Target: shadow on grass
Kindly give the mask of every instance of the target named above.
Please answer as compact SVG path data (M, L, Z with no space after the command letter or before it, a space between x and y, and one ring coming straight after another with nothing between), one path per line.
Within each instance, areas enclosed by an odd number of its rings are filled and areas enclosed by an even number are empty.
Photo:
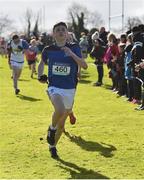
M30 78L33 80L37 80L38 82L38 78L36 77Z
M32 102L41 101L43 99L39 99L27 96L20 94L18 94L17 97L22 100L31 101Z
M81 79L79 82L79 83L86 84L91 83L93 81Z
M29 69L29 66L24 66L24 69Z
M81 75L82 80L83 78L87 78L91 76L90 75L88 72L82 72Z
M103 143L99 143L91 141L87 141L82 138L79 136L75 136L71 135L67 132L65 132L65 135L73 142L79 146L83 149L89 151L95 151L99 152L102 156L109 158L113 156L113 151L114 151L118 150L112 145Z
M106 89L112 90L112 85L108 84L105 84L102 86Z
M19 79L19 81L25 81L26 82L31 80L23 79Z
M59 167L65 170L70 172L71 178L68 179L111 179L101 174L90 169L90 170L87 169L83 167L80 167L73 163L65 161L61 159L56 160L60 162Z
M86 72L81 72L81 77L79 81L79 83L86 84L93 82L89 80L85 80L90 77L90 74Z

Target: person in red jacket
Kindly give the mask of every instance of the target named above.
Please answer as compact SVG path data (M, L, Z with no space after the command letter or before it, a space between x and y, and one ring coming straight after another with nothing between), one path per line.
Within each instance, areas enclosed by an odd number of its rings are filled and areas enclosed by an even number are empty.
M109 69L110 69L109 76L112 80L112 90L115 90L113 91L117 90L118 86L117 78L116 65L116 60L117 60L119 56L119 52L117 40L116 36L112 33L111 32L108 36L108 47L106 52L104 56L104 62L106 62Z

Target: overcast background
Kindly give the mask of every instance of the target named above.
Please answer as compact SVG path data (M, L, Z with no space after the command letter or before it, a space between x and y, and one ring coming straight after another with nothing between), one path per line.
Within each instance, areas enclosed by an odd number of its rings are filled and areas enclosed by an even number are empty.
M59 21L67 21L67 11L68 9L72 4L74 2L81 4L86 7L87 7L88 10L93 12L96 11L100 13L105 23L103 25L107 28L108 28L109 8L109 0L76 0L78 1L72 0L35 0L37 1L29 0L0 0L0 13L4 14L8 14L11 19L12 19L14 24L17 29L21 29L22 31L23 24L23 20L24 12L29 8L30 10L31 8L34 13L41 12L42 14L42 20L41 22L43 27L48 30L52 28L53 24L54 24ZM144 0L124 0L124 20L126 21L127 17L134 16L142 16L144 13ZM121 14L122 10L121 5L122 7L122 0L111 0L111 15L114 15ZM112 26L121 26L121 17L117 18L111 22Z

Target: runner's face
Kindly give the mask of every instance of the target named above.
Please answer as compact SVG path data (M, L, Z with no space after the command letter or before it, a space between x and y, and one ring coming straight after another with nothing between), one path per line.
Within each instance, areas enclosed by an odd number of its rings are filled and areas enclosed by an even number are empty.
M68 32L66 27L61 25L59 26L58 26L54 29L53 34L55 39L58 40L66 40L68 35Z
M16 44L17 44L21 41L20 40L19 38L15 39L12 41Z

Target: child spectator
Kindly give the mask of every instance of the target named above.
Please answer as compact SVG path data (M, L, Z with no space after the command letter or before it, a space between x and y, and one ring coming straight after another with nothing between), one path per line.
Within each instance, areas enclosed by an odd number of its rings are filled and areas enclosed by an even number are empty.
M125 70L124 76L125 74L125 78L127 81L128 87L127 85L128 97L128 101L132 102L131 101L133 100L134 96L134 90L133 79L134 79L132 67L129 64L129 63L131 60L132 53L131 52L133 46L132 35L131 33L130 33L127 38L127 41L125 49L125 56L124 60Z
M87 57L87 52L89 44L88 43L87 37L84 32L82 34L81 32L81 36L80 40L79 45L81 49L82 55L82 56L85 60Z

